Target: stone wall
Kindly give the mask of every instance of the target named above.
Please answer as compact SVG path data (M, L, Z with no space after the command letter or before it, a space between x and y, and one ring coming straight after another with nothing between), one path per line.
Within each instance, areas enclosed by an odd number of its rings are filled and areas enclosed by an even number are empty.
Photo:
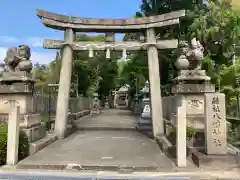
M49 95L43 94L34 94L33 103L35 113L37 113L41 115L48 115L49 111ZM79 98L70 98L69 105L69 109L71 113L75 113L80 112L86 110L90 110L90 99L86 97L81 97ZM55 95L56 96L51 96L51 106L50 104L51 109L50 110L51 114L55 116L56 110L57 100L57 96ZM9 114L0 112L0 124L3 124L7 122L8 120L8 115ZM23 120L23 115L22 116L21 114L20 119Z
M171 115L175 113L176 113L176 104L177 96L165 96L167 97L162 97L162 101L163 117L164 118L167 120L171 120Z

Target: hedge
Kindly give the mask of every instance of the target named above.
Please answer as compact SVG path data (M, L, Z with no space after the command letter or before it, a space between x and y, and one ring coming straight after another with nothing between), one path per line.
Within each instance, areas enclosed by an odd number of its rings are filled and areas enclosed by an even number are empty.
M7 124L3 124L5 125L0 125L0 165L2 165L6 164L7 144L7 139L8 133L7 135L8 129L8 128ZM29 146L28 139L25 133L21 131L20 130L19 139L19 152L18 156L19 160L20 160L28 156L29 154Z

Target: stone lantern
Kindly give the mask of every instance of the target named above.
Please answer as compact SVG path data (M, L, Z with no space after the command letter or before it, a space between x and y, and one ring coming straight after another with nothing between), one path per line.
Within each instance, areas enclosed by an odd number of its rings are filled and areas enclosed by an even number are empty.
M148 98L149 96L150 89L148 88L150 88L150 84L148 80L145 82L145 86L142 90L142 91L144 94L144 98Z
M95 115L100 113L100 106L99 97L98 93L93 93L93 98L92 103L91 114Z

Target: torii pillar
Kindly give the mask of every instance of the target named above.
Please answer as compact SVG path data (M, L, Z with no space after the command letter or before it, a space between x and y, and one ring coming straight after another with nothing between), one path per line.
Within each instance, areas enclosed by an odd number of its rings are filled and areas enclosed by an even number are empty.
M60 79L58 93L57 104L56 115L55 128L54 130L59 139L63 139L65 136L67 128L68 110L69 101L69 97L71 82L72 68L73 50L70 44L73 43L74 39L74 33L72 29L66 29L64 33L64 39L67 44L62 47L61 52L62 60L61 64Z
M162 110L162 106L161 91L160 87L161 85L160 81L159 64L158 53L156 45L154 45L156 42L156 36L154 27L149 29L148 28L146 32L147 36L147 42L151 44L151 43L153 44L149 46L147 50L148 56L148 63L150 86L150 90L151 110L152 117L153 133L155 138L158 136L162 136L164 133L164 126Z

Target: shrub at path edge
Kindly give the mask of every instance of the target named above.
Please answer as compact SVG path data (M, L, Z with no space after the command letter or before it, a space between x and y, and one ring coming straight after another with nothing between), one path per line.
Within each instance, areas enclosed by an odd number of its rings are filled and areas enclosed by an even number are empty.
M5 125L0 125L0 165L4 165L6 163L7 145L7 139L8 133L7 135L8 129L8 128L7 124L3 124ZM29 154L29 148L28 139L25 133L21 131L20 130L19 139L19 152L18 156L19 160L20 160L28 156Z

